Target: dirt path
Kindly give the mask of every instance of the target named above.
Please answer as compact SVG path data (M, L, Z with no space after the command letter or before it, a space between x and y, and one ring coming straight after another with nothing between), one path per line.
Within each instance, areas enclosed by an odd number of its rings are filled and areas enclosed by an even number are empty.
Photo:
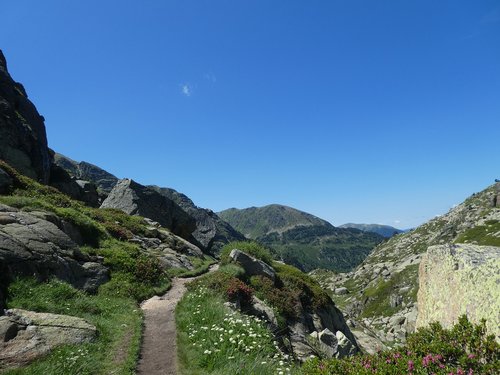
M175 307L186 291L185 284L196 278L174 278L172 282L172 287L164 296L160 297L156 296L143 302L141 306L145 316L143 338L141 350L141 354L137 370L138 375L177 375L177 351L176 340ZM212 266L210 271L216 270L218 266Z

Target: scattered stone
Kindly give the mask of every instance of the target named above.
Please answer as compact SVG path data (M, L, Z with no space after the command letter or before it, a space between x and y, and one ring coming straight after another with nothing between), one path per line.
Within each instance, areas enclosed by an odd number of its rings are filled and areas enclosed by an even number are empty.
M337 358L341 358L346 356L350 356L354 355L357 351L357 349L352 343L341 331L337 331L335 335L338 343L338 350L336 356Z
M334 290L334 293L338 295L344 295L349 293L348 289L344 287L339 287Z
M326 327L324 330L318 333L318 336L321 348L327 356L328 358L332 358L337 354L338 350L338 340L335 334L334 334Z

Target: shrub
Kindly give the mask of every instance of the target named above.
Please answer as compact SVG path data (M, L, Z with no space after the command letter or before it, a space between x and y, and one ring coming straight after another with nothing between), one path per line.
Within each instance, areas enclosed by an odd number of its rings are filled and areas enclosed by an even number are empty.
M380 352L374 355L356 356L339 360L335 359L321 361L317 359L306 362L303 368L304 375L335 374L441 374L453 375L492 374L500 374L500 346L495 340L494 335L486 336L486 327L484 321L477 325L470 323L466 316L462 316L456 325L450 329L445 329L438 323L434 323L409 336L406 346L389 351Z
M252 276L250 279L250 284L253 288L257 297L263 300L276 310L278 314L285 318L298 318L301 311L300 292L296 290L288 288L279 289L275 286L273 281L266 277L260 276Z
M243 303L249 303L253 294L253 289L249 286L239 279L224 272L218 271L204 275L199 279L194 281L188 285L188 289L192 290L200 287L204 287L223 295L226 300L233 301L238 300Z
M287 288L296 291L299 295L300 301L304 307L321 308L326 306L331 303L331 300L327 293L320 287L320 285L309 276L298 269L292 266L276 262L274 262L273 266L277 273L278 277L278 284L281 283L282 288Z
M227 274L238 279L243 280L245 276L245 270L240 266L236 264L228 264L226 265L220 266L219 271L223 273Z
M237 249L242 251L270 265L272 264L273 259L268 249L259 244L255 242L247 241L236 241L225 245L221 250L220 255L220 261L221 265L229 264L230 260L229 255L233 249Z

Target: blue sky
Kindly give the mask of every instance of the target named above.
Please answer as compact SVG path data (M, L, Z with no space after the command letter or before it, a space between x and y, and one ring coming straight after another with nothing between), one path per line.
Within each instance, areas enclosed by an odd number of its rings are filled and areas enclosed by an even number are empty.
M6 55L12 77L24 84L30 97L46 120L50 147L74 159L92 162L120 177L130 177L142 183L172 187L190 196L198 205L216 210L280 203L296 207L338 224L346 222L384 223L404 228L415 226L447 210L500 177L500 1L479 1L410 1L291 1L247 0L111 1L18 0L1 4L0 45Z

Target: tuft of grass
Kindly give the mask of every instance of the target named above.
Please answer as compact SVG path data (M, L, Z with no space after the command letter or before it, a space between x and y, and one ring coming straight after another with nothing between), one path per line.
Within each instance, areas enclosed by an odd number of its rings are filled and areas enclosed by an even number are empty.
M455 243L468 243L486 246L500 246L500 236L497 234L500 233L500 221L496 220L487 220L484 225L480 225L470 229L461 234L455 241Z
M230 310L223 305L224 300L221 295L203 286L198 286L190 290L177 305L176 312L176 320L178 331L178 352L181 374L191 375L200 374L237 374L244 375L263 374L291 374L296 373L296 369L290 364L287 357L280 353L271 334L260 319L246 316Z
M363 294L363 298L368 298L368 301L364 307L361 317L382 316L390 316L397 312L402 306L390 307L390 297L392 293L397 293L400 288L410 283L411 289L405 297L407 302L416 300L416 296L418 289L417 283L418 277L418 263L407 267L399 273L394 275L387 281L385 281L381 278L373 285L365 289Z
M195 268L193 270L189 270L181 268L171 268L166 271L167 275L172 278L177 277L185 278L194 277L207 273L211 265L215 264L217 262L211 257L206 255L202 258L194 257L188 257Z
M229 254L233 249L237 249L242 251L258 259L263 261L271 266L273 259L269 250L263 246L255 242L251 241L236 241L225 245L221 250L220 255L220 260L221 266L230 263Z
M89 295L55 279L44 283L39 283L33 279L18 279L9 286L9 294L8 307L76 316L84 319L98 328L98 337L94 342L81 345L68 345L57 348L45 358L39 360L24 368L7 371L7 375L36 375L41 374L64 375L83 374L81 375L110 374L130 375L135 373L135 367L139 354L141 333L142 313L133 299L129 297L115 296L105 293L100 293L96 295ZM126 352L120 356L116 354Z

